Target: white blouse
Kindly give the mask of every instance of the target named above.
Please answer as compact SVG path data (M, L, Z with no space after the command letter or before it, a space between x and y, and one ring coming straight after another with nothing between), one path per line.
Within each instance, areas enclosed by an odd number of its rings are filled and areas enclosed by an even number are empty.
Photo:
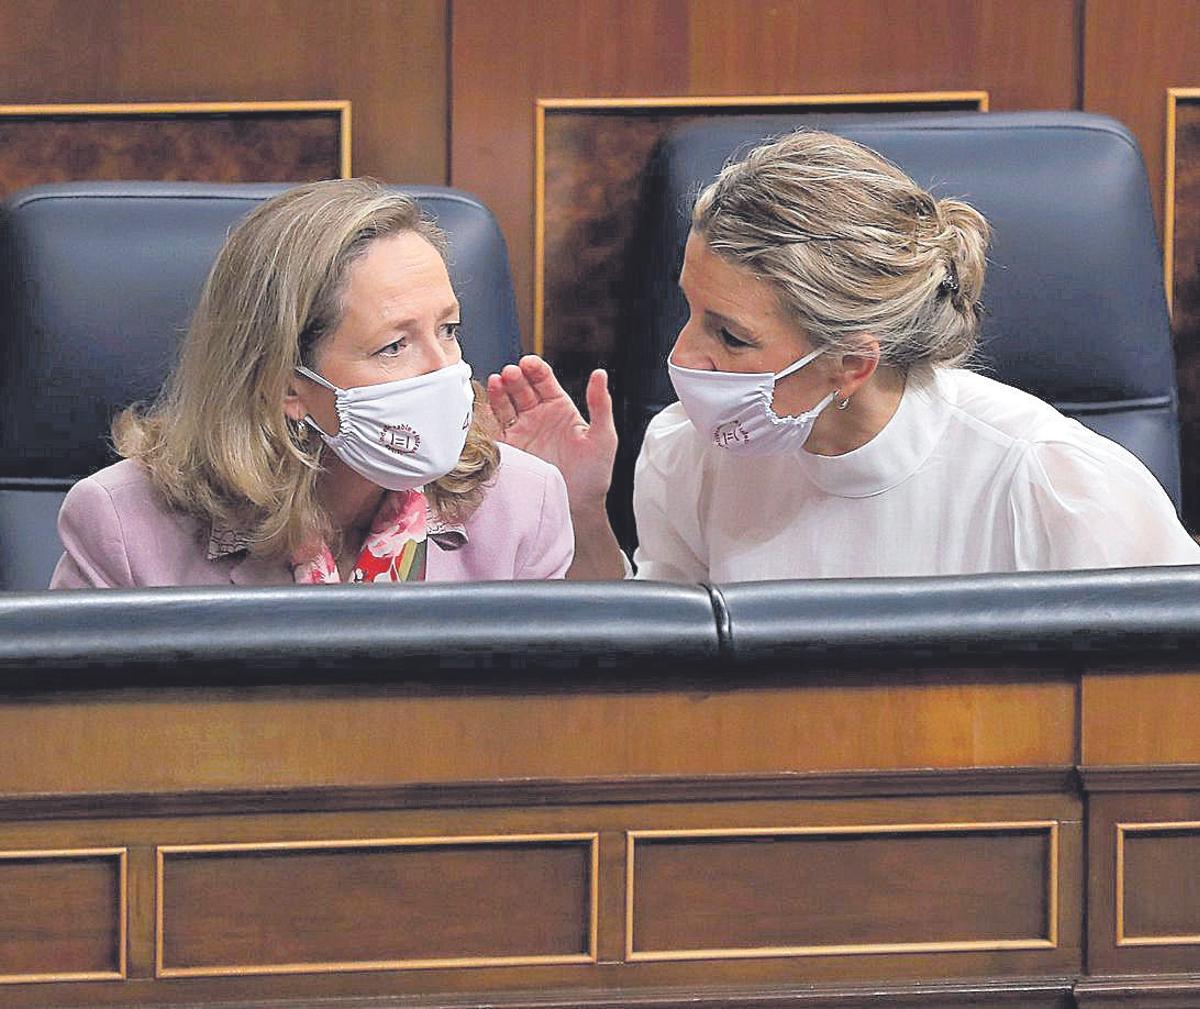
M868 444L841 456L797 454L745 458L710 445L692 427L678 402L665 409L650 423L635 472L634 505L640 544L634 557L638 578L690 582L834 577L928 575L1200 563L1200 548L1179 522L1169 497L1148 470L1128 451L1030 395L968 370L940 369L922 383L910 379L894 417Z

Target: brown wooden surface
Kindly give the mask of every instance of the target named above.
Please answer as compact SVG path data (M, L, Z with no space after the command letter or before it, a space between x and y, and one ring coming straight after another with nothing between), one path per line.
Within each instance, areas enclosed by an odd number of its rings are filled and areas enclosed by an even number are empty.
M9 989L3 983L21 975L118 974L121 968L119 946L121 910L119 859L114 855L59 858L0 858L0 1003Z
M1173 830L1129 831L1124 836L1124 934L1127 939L1149 939L1164 941L1171 937L1191 937L1194 944L1200 945L1200 827Z
M46 847L73 837L91 845L118 835L130 846L130 982L10 986L0 998L5 1006L148 1003L161 1005L293 997L320 998L395 994L421 998L423 1007L478 991L478 1004L526 991L630 992L630 1001L715 986L834 985L913 982L949 984L952 979L1009 978L1014 985L1034 974L1043 979L1076 975L1081 967L1079 800L1064 795L949 795L901 798L621 805L608 803L483 810L427 810L326 814L163 817L119 822L104 820L0 825L0 849ZM271 976L153 979L154 845L284 842L356 838L436 837L593 832L601 836L599 891L600 964L405 970ZM629 830L786 827L861 824L1021 821L1055 819L1062 823L1062 925L1058 950L771 958L767 960L705 963L702 971L687 963L624 963L625 832ZM211 889L194 894L188 905L225 923L217 909L230 889L210 872ZM291 889L278 898L294 907L304 900L306 885L303 875L281 873L281 885ZM382 902L367 902L348 927L377 923ZM477 889L485 897L506 882L483 878ZM458 922L465 934L479 934L484 925L472 920ZM415 884L426 895L437 885L432 878ZM308 928L314 915L296 916L296 928ZM269 908L250 908L260 922ZM547 910L531 904L525 915ZM331 901L341 897L328 886ZM219 936L204 941L229 943Z
M1047 829L985 832L829 834L694 838L647 838L634 841L633 948L636 955L703 950L713 957L767 947L838 948L934 943L968 944L1001 941L1049 942L1051 850Z
M382 848L347 848L164 854L163 968L168 971L239 967L269 972L306 965L541 956L563 958L588 956L590 944L590 844L578 840L542 843Z
M446 0L411 0L402 4L371 0L350 4L332 0L297 0L287 3L245 3L238 0L121 0L112 2L40 1L0 4L0 95L4 103L349 99L353 104L353 166L356 173L375 175L392 182L443 183L446 177Z
M0 117L0 196L39 183L81 180L177 180L235 182L306 181L340 177L340 122L336 113L291 113L265 112L232 115Z
M1095 974L1162 974L1195 971L1200 959L1200 944L1139 945L1116 945L1116 824L1200 822L1200 792L1174 794L1105 793L1088 798L1088 972ZM1125 905L1128 931L1195 926L1196 922L1196 835L1190 831L1184 836L1126 834L1136 839L1126 852Z
M803 4L703 2L680 0L519 0L499 4L484 0L458 0L452 10L452 183L477 192L495 210L508 237L524 333L531 340L533 248L533 107L536 98L688 95L789 94L982 89L990 92L992 109L1075 107L1078 83L1075 0L817 0Z
M1195 673L1176 672L1089 674L1083 678L1081 697L1081 722L1082 764L1086 766L1200 764L1200 680Z
M1074 763L1075 688L1071 679L1042 675L1032 682L1009 676L960 678L947 675L805 684L803 688L527 694L412 696L384 689L336 690L313 688L218 691L163 690L61 695L52 699L0 701L0 794L298 786L344 783L368 784L658 774L703 774L936 767L1057 766Z
M1084 110L1113 116L1127 125L1139 140L1147 166L1154 206L1161 222L1163 192L1167 89L1173 87L1200 86L1200 48L1195 43L1200 34L1200 0L1086 0L1084 37L1085 49Z

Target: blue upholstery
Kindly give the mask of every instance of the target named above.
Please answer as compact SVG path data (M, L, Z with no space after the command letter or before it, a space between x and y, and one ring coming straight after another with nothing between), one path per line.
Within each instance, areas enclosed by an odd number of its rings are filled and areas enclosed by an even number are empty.
M282 185L124 182L49 185L14 193L0 208L0 589L44 588L61 550L54 527L59 503L72 482L114 461L106 437L113 413L131 402L152 398L166 375L205 276L230 227L257 204L288 187ZM439 187L405 187L451 236L451 276L463 306L465 354L479 376L519 357L519 332L504 240L491 213L470 195Z
M674 399L664 361L687 314L676 284L693 198L731 157L765 139L804 125L833 131L878 150L938 196L961 196L985 214L995 230L984 295L983 356L987 373L1041 397L1132 451L1152 470L1179 507L1179 437L1174 366L1160 257L1143 161L1130 131L1109 118L1065 111L1061 113L985 113L724 117L682 127L665 137L657 152L647 187L639 252L645 287L633 295L627 332L639 334L623 351L623 449L614 503L628 500L632 463L648 420Z

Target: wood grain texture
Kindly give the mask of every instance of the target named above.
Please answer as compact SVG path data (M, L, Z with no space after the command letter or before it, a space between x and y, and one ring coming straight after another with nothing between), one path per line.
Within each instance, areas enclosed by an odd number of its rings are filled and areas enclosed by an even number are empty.
M1124 937L1127 943L1140 944L1148 941L1165 945L1188 944L1200 947L1200 827L1182 827L1176 828L1137 829L1132 827L1123 833L1123 911ZM1174 936L1180 943L1170 942Z
M114 0L100 3L40 0L31 4L0 4L0 93L6 103L37 102L194 101L349 99L354 107L353 162L356 173L375 175L387 181L440 184L446 182L446 0L411 0L402 4L368 0L350 5L334 0L302 0L248 4L232 0Z
M774 688L643 692L413 696L381 688L342 692L327 689L159 690L56 696L52 700L0 702L0 792L8 795L223 788L314 786L344 781L367 785L446 781L674 774L770 773L783 771L1064 765L1074 763L1075 688L1072 680L1042 675L1032 683L1001 675L962 682L948 675Z
M0 196L36 184L59 181L144 179L231 182L307 181L340 177L340 123L336 113L248 113L217 116L176 116L28 117L0 118Z
M122 974L121 880L119 855L78 854L59 857L8 857L0 845L0 935L0 984L16 983L23 978L38 977L46 979L80 976L113 979Z
M803 950L807 954L881 951L889 947L922 946L1051 946L1056 938L1055 899L1057 847L1047 826L976 831L895 831L863 829L862 833L824 833L635 838L633 849L632 952L637 957L765 955L767 950Z
M1088 674L1083 678L1081 696L1081 763L1085 766L1200 764L1200 734L1195 729L1200 723L1200 682L1195 673L1179 672Z
M590 843L578 840L519 843L470 843L393 847L308 846L294 848L164 852L162 976L210 973L278 973L434 965L431 961L465 960L464 967L504 959L582 960L590 957L591 873Z
M1078 82L1076 3L1072 0L849 0L816 0L804 4L703 2L610 0L515 0L500 5L481 0L458 0L452 10L452 183L477 192L495 211L508 238L524 335L531 339L533 283L533 147L534 103L537 98L760 94L795 94L982 89L990 92L994 109L1075 107Z
M1200 86L1200 49L1194 42L1200 34L1200 0L1088 0L1085 5L1083 110L1112 116L1127 125L1139 141L1146 162L1154 204L1160 223L1162 215L1167 88L1172 87Z
M1172 191L1166 196L1169 221L1164 224L1164 241L1170 243L1168 287L1171 296L1172 326L1175 338L1181 429L1182 494L1185 507L1184 517L1190 529L1200 529L1200 96L1176 99L1173 164L1167 167Z
M94 843L117 832L129 842L134 864L157 845L246 844L261 848L263 841L311 843L321 839L367 839L597 832L601 838L599 911L600 962L522 966L155 979L143 960L131 956L131 984L81 985L11 986L0 999L6 1007L131 1004L172 1005L263 1001L292 998L313 1000L396 995L426 1007L475 998L469 1005L514 1004L579 993L580 1005L604 992L622 991L632 1005L734 987L765 998L772 987L842 990L849 985L884 984L902 1004L923 1005L919 995L955 979L993 979L984 986L1022 1006L1012 985L1076 975L1080 968L1080 802L1069 795L1035 794L750 802L730 801L641 805L554 806L484 810L454 809L316 814L158 817L118 822L99 817L91 822L0 824L0 848L39 847L74 836ZM622 852L625 832L634 829L696 830L868 824L1052 820L1061 822L1062 907L1059 949L787 958L695 963L623 963L624 877ZM234 882L243 882L264 899L256 902L236 892L231 895L259 925L280 919L279 909L267 905L261 884L266 876L224 877L208 863L190 878L212 884L181 903L195 926L201 918L247 932L247 949L265 944L249 926L216 903ZM486 909L500 906L490 899L510 884L479 876L483 904L450 901L442 923L427 938L484 934ZM293 907L324 894L332 910L346 903L322 868L308 887L303 873L272 870L288 890L278 900ZM379 942L379 915L400 913L404 893L395 886L388 909L384 896L366 900L334 941L348 946L353 929L375 927L363 937ZM153 919L154 885L137 887L141 870L135 864L131 892L131 948L141 945L149 905ZM308 912L295 918L293 946L329 932L330 917ZM437 872L415 882L417 893L431 895L439 884ZM556 910L539 904L521 912L542 921ZM231 938L197 933L196 942L231 945ZM377 871L343 861L342 868L353 877ZM422 942L423 937L396 936L396 942Z
M1194 971L1200 956L1200 946L1193 944L1117 945L1117 826L1200 822L1200 792L1178 793L1106 793L1090 797L1087 819L1088 854L1088 973L1117 975L1181 973ZM1197 849L1195 830L1187 829L1176 832L1126 833L1123 913L1128 935L1145 934L1145 930L1193 928L1197 924L1195 880Z

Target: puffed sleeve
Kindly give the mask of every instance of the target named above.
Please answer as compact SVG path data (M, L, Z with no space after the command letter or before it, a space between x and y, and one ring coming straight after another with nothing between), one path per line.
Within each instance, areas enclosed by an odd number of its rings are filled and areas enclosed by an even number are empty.
M543 492L535 532L518 558L518 565L514 578L527 580L564 578L574 556L574 539L565 481L557 468L546 465L544 469Z
M133 581L120 517L108 490L94 479L88 478L75 484L65 498L58 515L58 533L65 550L51 578L50 588L96 588L133 586Z
M700 492L703 465L692 427L676 403L657 415L648 427L635 468L633 502L639 543L634 558L637 579L694 583L708 580L708 567L699 518Z
M1016 470L1010 503L1017 567L1021 570L1061 570L1114 567L1200 564L1200 547L1183 527L1166 492L1141 462L1124 448L1088 431L1081 439L1031 443Z

